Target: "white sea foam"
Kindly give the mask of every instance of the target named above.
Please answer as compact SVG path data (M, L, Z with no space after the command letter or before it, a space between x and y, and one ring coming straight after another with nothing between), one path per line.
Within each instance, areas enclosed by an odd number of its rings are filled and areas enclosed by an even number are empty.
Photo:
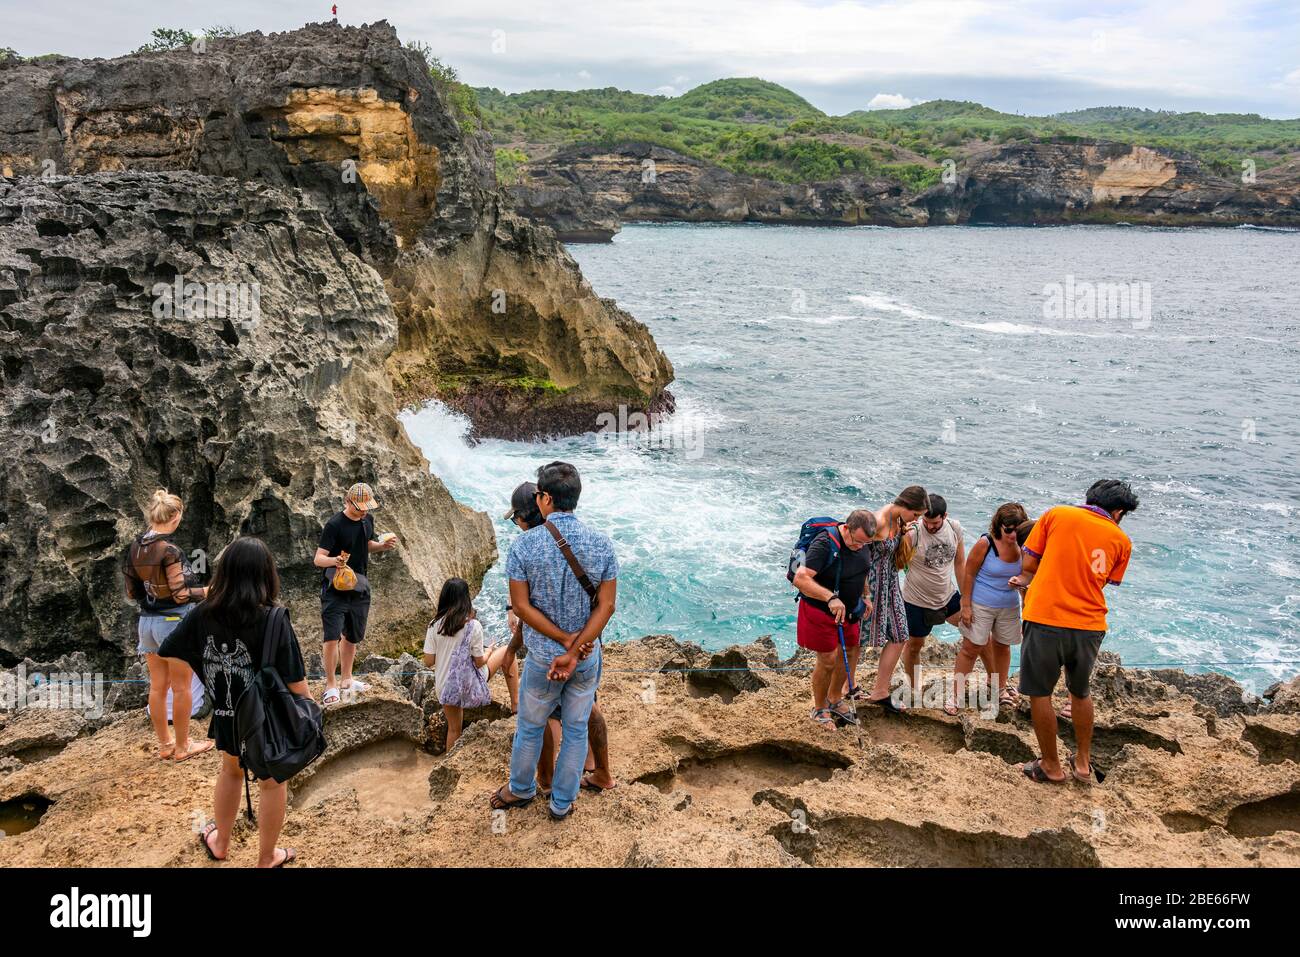
M594 434L538 443L489 439L471 447L466 441L470 422L437 401L400 415L408 434L458 501L489 513L496 527L502 556L516 530L501 519L514 486L533 477L538 466L557 458L574 463L584 477L579 515L614 539L626 588L620 596L620 621L640 635L654 628L658 616L676 607L707 622L711 610L699 610L701 601L722 611L728 609L729 583L771 578L780 572L771 556L780 555L783 530L772 519L768 502L742 487L732 471L695 464L673 451L662 455L632 443L610 442ZM705 433L731 420L685 396L671 420L696 422ZM500 560L485 581L485 623L499 629L500 598L505 588ZM729 611L740 615L754 610L739 604Z
M913 305L882 294L874 293L866 295L849 295L849 299L872 311L901 316L911 319L934 322L958 328L998 335L1042 335L1093 338L1136 338L1130 333L1114 331L1091 332L1078 329L1066 329L1050 326L1021 324L1003 320L979 322L949 318L931 313Z

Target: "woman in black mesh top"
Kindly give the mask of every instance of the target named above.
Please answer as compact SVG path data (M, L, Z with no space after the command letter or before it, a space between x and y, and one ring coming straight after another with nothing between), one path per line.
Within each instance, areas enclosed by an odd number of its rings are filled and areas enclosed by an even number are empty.
M158 652L162 642L206 594L182 552L170 539L181 522L184 507L178 497L160 488L155 491L145 511L148 529L133 540L124 558L124 573L127 596L137 602L140 611L137 652L144 656L150 677L149 714L159 743L158 758L184 760L213 748L211 740L193 743L189 740L189 727L193 704L191 690L193 671L184 661L163 659ZM172 722L175 732L174 741L168 727L167 694L169 687L172 693Z

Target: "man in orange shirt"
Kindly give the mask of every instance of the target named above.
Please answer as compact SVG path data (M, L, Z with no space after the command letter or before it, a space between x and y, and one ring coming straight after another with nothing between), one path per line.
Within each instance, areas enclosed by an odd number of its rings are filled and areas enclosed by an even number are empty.
M1064 782L1067 776L1057 753L1057 719L1050 700L1063 667L1070 696L1077 752L1070 756L1071 772L1081 781L1093 780L1090 750L1095 717L1088 684L1107 627L1104 585L1120 585L1130 557L1132 543L1118 525L1124 516L1138 507L1138 498L1126 482L1102 479L1088 489L1085 505L1052 507L1040 518L1023 546L1023 572L1009 580L1014 586L1028 586L1023 608L1023 634L1019 678L1019 692L1030 697L1032 718L1042 757L1024 766L1022 771L1035 782Z

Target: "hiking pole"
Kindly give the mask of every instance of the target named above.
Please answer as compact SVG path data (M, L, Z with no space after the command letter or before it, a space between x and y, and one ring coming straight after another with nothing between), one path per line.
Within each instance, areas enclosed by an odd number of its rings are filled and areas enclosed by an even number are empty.
M845 682L849 690L844 700L849 702L853 710L853 724L857 729L857 737L859 749L863 748L861 720L857 710L856 694L857 690L850 667L846 641L844 634L842 622L837 622L837 630L845 668L846 678Z

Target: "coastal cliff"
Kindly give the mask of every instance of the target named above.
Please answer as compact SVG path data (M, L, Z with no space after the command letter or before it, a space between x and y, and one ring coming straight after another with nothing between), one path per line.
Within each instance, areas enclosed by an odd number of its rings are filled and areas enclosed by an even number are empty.
M83 652L97 669L116 675L134 651L134 608L125 600L120 561L129 540L141 530L140 509L156 487L168 487L186 503L177 538L200 571L209 573L220 549L240 533L263 537L277 558L294 620L304 636L320 630L313 556L323 520L339 508L342 491L358 480L374 484L383 500L377 527L397 532L403 547L372 562L372 578L386 600L375 605L374 633L409 640L413 615L450 574L478 580L496 555L490 520L456 503L396 422L398 406L383 365L397 341L398 323L378 274L347 249L322 214L284 190L258 183L176 172L98 174L0 183L0 351L3 355L3 469L0 473L0 664Z
M378 649L410 645L442 581L453 574L477 583L497 556L490 521L455 503L396 421L398 409L437 396L471 416L477 434L527 437L594 430L601 412L670 410L672 367L643 324L594 293L550 230L516 215L496 185L492 152L482 131L462 122L431 80L423 56L402 46L387 23L345 28L333 22L268 36L253 33L182 49L103 60L4 60L0 65L0 379L3 387L0 490L0 667L81 653L92 670L141 677L119 563L151 491L166 486L187 505L177 542L209 575L220 548L238 534L259 534L275 552L298 630L310 646L320 632L312 557L323 524L352 482L370 481L382 503L377 526L397 533L402 546L371 563L378 593L370 628Z
M521 210L552 226L565 241L607 242L625 221L746 222L810 225L869 225L912 226L972 223L1039 224L1124 222L1157 225L1225 225L1254 224L1300 226L1300 172L1287 166L1261 174L1255 183L1243 184L1209 174L1193 158L1162 149L1101 141L1013 144L974 151L951 167L947 180L925 190L911 193L894 180L853 175L822 182L790 184L743 175L648 144L572 147L521 165L510 193Z
M472 416L479 434L544 435L595 429L597 414L626 403L634 412L671 408L672 367L642 324L591 291L574 263L546 230L514 215L496 185L493 155L486 134L459 118L437 89L420 54L402 46L392 26L382 22L358 28L322 23L268 36L255 32L190 48L103 60L6 63L0 70L0 169L6 177L126 171L186 170L300 190L304 203L320 210L347 247L380 272L398 318L398 341L388 367L404 404L439 395Z
M932 704L899 719L863 704L861 730L827 730L807 720L808 659L780 660L769 640L712 653L664 635L609 646L600 697L610 732L611 768L620 785L606 794L580 793L574 824L555 824L540 800L526 809L492 814L487 797L506 780L513 728L500 679L491 683L495 703L467 714L468 728L449 753L440 746L445 729L430 677L408 656L362 662L373 693L325 710L326 753L290 783L292 805L282 838L307 866L619 866L800 867L804 866L1151 867L1297 866L1300 855L1300 678L1254 698L1224 675L1138 671L1103 653L1092 681L1097 714L1093 755L1101 783L1035 784L1019 771L1037 752L1027 704L949 717ZM0 866L247 866L257 857L257 832L239 820L228 865L211 864L194 838L194 809L208 808L217 756L210 753L176 766L152 757L156 744L143 711L132 707L92 721L68 712L27 711L0 721L0 801L29 805L40 818L32 829L0 840ZM933 681L951 670L955 645L926 648L921 662ZM870 685L876 652L867 650L857 679ZM943 701L943 689L927 683L927 700ZM1061 723L1062 746L1073 747L1070 724Z

